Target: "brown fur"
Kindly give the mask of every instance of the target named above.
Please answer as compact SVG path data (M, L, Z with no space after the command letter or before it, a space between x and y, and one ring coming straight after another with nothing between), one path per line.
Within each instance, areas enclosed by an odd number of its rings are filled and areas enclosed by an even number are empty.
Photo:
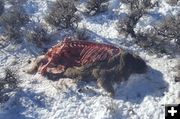
M80 67L72 67L68 68L60 75L56 75L55 77L59 79L59 78L63 77L69 78L76 79L77 83L79 81L93 81L91 80L97 81L97 85L100 87L101 87L111 94L112 95L114 95L115 91L114 93L113 83L115 83L120 82L124 80L128 80L129 76L134 73L136 73L141 74L146 72L147 70L147 66L144 60L139 57L139 56L128 53L120 53L116 55L108 60L101 61L85 65L84 65ZM38 59L43 59L40 55L40 58L37 58L37 61L32 69L37 71L37 68L39 65L40 60ZM47 74L47 76L51 77L52 80L53 75L51 74Z
M131 74L135 73L142 74L140 73L145 73L147 70L147 66L146 64L139 56L133 55L129 53L122 53L124 54L119 54L111 58L107 62L107 60L87 65L80 67L75 67L69 68L64 72L63 76L66 77L84 81L95 80L97 81L98 86L104 88L106 91L111 93L111 95L114 95L114 89L112 85L112 84L116 82L120 82L124 80L127 80Z

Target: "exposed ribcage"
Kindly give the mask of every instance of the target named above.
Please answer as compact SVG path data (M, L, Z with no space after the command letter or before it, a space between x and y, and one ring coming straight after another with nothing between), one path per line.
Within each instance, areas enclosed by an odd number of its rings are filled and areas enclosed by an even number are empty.
M58 51L59 56L62 58L61 56L64 56L65 53L66 57L67 58L69 58L68 57L75 60L79 60L77 61L81 64L79 65L83 65L91 63L98 61L100 61L108 59L114 55L120 52L120 49L110 45L96 43L84 41L73 41L69 40L67 41L63 41L63 42L56 45L49 51L53 54L53 51L56 51L56 54ZM78 58L72 57L74 56L79 56ZM67 59L67 62L70 60L70 59Z
M80 60L82 65L95 62L97 61L101 61L109 58L110 54L111 53L108 53L107 49L103 47L102 48L100 47L101 48L97 47L89 47L84 51L82 51Z
M42 63L38 69L41 73L41 74L45 74L46 72L57 73L62 73L66 68L76 66L80 66L98 61L107 60L120 52L121 52L121 49L110 45L95 43L84 41L70 41L64 40L63 42L59 43L51 48L45 55L45 59L40 63Z

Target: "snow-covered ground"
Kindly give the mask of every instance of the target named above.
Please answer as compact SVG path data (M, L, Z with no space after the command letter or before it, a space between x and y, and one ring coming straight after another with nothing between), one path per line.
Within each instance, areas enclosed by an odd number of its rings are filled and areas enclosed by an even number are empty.
M116 29L117 15L127 11L125 7L117 0L110 0L110 6L109 11L92 17L85 17L79 24L80 27L85 26L89 31L93 40L99 42L106 43L110 43L134 52L139 54L146 61L149 66L149 70L146 74L140 75L132 75L127 82L123 82L116 87L116 95L112 98L107 95L106 92L98 88L94 82L80 85L80 87L84 88L84 92L78 92L79 87L70 79L61 79L58 81L49 80L39 74L31 75L24 73L23 70L28 59L37 56L38 52L32 45L25 42L21 44L10 44L6 47L0 50L0 73L3 74L4 68L9 67L17 71L20 78L19 88L5 104L1 104L0 113L0 119L74 119L164 119L165 113L164 104L175 104L180 103L180 83L175 81L175 77L178 73L176 67L178 63L178 58L170 58L167 54L160 58L155 54L151 54L134 44L130 44L131 38L129 37L126 39L118 34ZM31 15L34 20L40 19L41 20L46 13L47 7L49 2L55 0L29 0L24 6L27 12ZM162 1L159 8L152 9L152 12L164 17L172 12L174 14L180 12L180 1L179 5L171 6ZM153 24L160 22L156 15L152 15L141 19L136 28L143 31ZM59 33L59 39L63 37L63 33Z

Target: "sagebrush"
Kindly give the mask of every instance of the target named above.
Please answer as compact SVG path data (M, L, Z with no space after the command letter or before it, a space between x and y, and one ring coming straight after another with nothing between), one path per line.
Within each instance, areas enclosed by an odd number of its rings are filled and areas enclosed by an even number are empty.
M75 30L74 34L73 38L74 36L74 39L79 40L88 40L90 36L89 36L87 32L89 31L85 28L79 28Z
M6 35L11 39L15 39L19 38L22 34L22 29L30 20L28 15L22 7L14 6L10 7L7 11L6 9L6 13L5 11L0 18L0 23L5 30L5 35Z
M151 0L121 0L122 3L129 5L131 11L134 11L142 9L148 9L153 7L158 3L152 3Z
M125 36L129 35L129 34L133 37L134 37L135 39L136 35L134 31L134 28L138 22L141 17L145 14L148 13L148 9L152 8L158 3L152 3L151 0L122 0L121 2L127 5L129 5L129 9L130 11L128 15L127 13L127 16L122 19L119 20L117 24L117 29L120 34L125 34Z
M2 1L0 1L0 17L4 11L4 2Z
M36 26L36 24L33 28L32 26L32 29L27 30L26 35L25 35L27 40L30 42L31 42L37 45L37 46L41 46L40 47L44 45L44 42L45 44L48 40L49 42L49 37L46 29L41 26L42 25Z
M136 35L136 43L140 45L140 46L150 50L157 53L163 53L172 55L172 56L180 52L180 33L179 35L180 27L180 16L178 15L176 16L172 16L165 19L162 23L157 26L155 26L153 27L154 31L154 33L143 33L137 32Z
M86 6L87 11L86 12L91 15L94 15L98 13L106 11L108 8L108 1L110 0L88 0Z
M77 27L77 24L80 19L80 17L79 16L75 14L77 10L75 6L74 0L55 0L57 1L53 3L50 8L49 11L48 15L45 18L45 19L49 24L54 26L60 29L71 28Z
M20 5L21 5L25 3L26 2L28 1L26 0L7 0L5 1L12 5L17 5L15 6Z
M129 5L129 10L130 12L124 17L118 21L117 25L117 29L119 33L125 35L126 37L129 35L134 38L135 43L149 51L156 53L160 53L160 54L164 53L173 55L177 52L180 52L180 46L179 48L180 41L180 37L179 33L180 29L180 21L179 14L173 17L169 17L165 19L162 23L153 27L155 33L145 33L135 32L134 29L139 21L139 19L149 12L150 9L156 6L158 6L158 2L156 2L152 3L151 0L122 0L123 3Z
M144 14L145 13L144 9L141 9L137 10L131 13L122 19L118 21L117 26L117 31L121 34L125 34L125 36L129 35L129 33L132 37L136 37L135 30L134 32L134 27L135 27L139 20Z
M18 77L15 71L12 70L8 68L6 69L5 70L5 75L4 77L0 77L0 103L3 103L9 100L10 97L9 96L10 93L14 91L18 88L18 84L19 82Z
M171 5L177 5L177 4L179 0L166 0L167 3Z

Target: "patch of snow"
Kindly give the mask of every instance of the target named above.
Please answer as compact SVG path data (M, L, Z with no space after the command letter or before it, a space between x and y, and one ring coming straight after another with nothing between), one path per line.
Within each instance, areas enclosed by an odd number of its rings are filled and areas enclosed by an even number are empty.
M118 85L116 89L116 96L113 98L109 97L104 90L97 88L96 83L77 85L73 83L73 79L61 79L58 81L49 80L39 74L29 75L22 71L25 64L29 58L36 57L39 53L39 51L29 44L22 42L25 44L17 45L10 44L7 47L0 51L0 65L2 69L8 67L18 70L20 79L19 90L15 93L0 111L0 118L5 119L10 119L14 118L23 119L27 118L32 119L109 119L136 119L143 118L164 119L164 104L180 103L179 97L180 93L180 83L173 81L177 72L173 69L178 63L178 58L171 59L167 56L159 58L155 55L150 56L146 51L144 51L135 45L126 46L126 50L131 50L138 53L141 57L143 57L150 67L148 72L143 75L132 75L129 80ZM117 34L116 27L117 19L114 14L103 14L103 13L93 17L85 17L80 24L85 26L89 31L93 40L97 42L110 43L119 46L127 45L131 38L124 39ZM143 17L137 25L136 30L147 30L151 29L152 24L159 23L164 16L173 11L173 13L178 13L179 6L170 6L163 2L162 1L161 7L157 9L157 14L153 15L153 13ZM26 11L31 15L33 20L42 19L46 13L48 4L52 0L28 0L27 4L23 7L26 7ZM116 0L110 0L110 9L117 10L120 14L124 14L128 12L127 7ZM86 87L94 91L90 93L84 92L78 92L78 89ZM56 35L61 37L68 33L65 31Z

